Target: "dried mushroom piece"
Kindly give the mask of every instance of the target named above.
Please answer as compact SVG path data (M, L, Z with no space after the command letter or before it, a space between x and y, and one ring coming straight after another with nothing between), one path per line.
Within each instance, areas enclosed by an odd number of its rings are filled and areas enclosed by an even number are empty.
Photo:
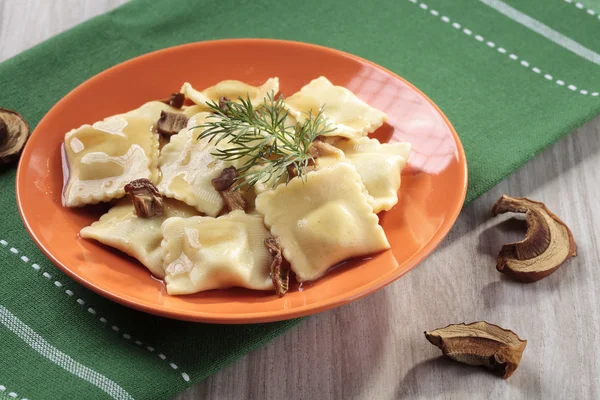
M212 185L222 198L226 206L229 211L238 210L244 211L246 204L239 189L233 185L239 176L237 169L233 165L224 169L219 176L211 180Z
M482 321L469 324L455 324L429 332L425 332L426 339L431 343L441 349L443 354L455 361L476 366L484 366L505 379L511 376L518 366L527 342L526 340L522 340L514 332L486 322Z
M0 108L0 165L9 164L18 160L20 153L24 146L29 136L29 125L21 115L14 111Z
M180 92L176 92L171 94L171 95L168 99L164 99L160 101L171 106L172 107L180 109L182 108L185 100L185 95Z
M270 237L265 239L264 243L269 252L274 257L270 269L270 275L275 288L276 294L280 297L284 296L289 291L289 274L290 270L289 265L282 267L283 259L281 247L279 240L275 237Z
M163 199L157 188L147 179L143 178L141 179L133 180L124 187L125 192L131 196L135 211L137 216L141 218L150 218L155 216L159 216L163 214Z
M309 145L308 149L308 153L314 158L326 156L339 156L337 157L343 156L343 152L339 149L328 143L324 141L319 140L315 140Z
M184 114L174 113L163 111L161 111L161 115L157 123L157 129L158 133L165 135L171 136L178 133L181 130L187 126L188 119Z
M319 157L327 157L331 156L340 158L343 157L343 152L330 144L319 139L315 139L308 147L308 154L313 158L310 158L305 166L301 165L303 175L316 169L315 159ZM287 174L290 179L298 176L298 165L292 163L287 166Z
M299 174L298 172L298 168L296 164L292 163L293 164L290 164L286 167L287 171L287 173L290 179L297 177ZM306 166L300 166L301 169L302 167L302 175L304 175L310 172L315 170L316 168L314 161L310 158Z
M567 260L576 255L576 245L571 232L567 226L542 203L523 198L514 198L503 195L492 208L493 217L506 212L526 213L527 233L525 239L520 242L505 244L498 255L497 270L523 282L533 282L541 279L553 273Z
M211 180L213 187L218 191L222 191L226 190L232 186L240 175L235 167L231 166L226 168L222 170L221 174L217 177Z
M218 105L220 109L224 112L227 112L229 107L228 108L228 104L232 101L230 99L224 96L219 97L219 101Z

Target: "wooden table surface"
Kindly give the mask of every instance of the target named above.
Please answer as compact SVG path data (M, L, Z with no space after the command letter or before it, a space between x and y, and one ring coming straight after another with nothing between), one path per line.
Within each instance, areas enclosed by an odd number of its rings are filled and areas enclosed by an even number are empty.
M337 309L319 314L180 395L177 399L319 399L323 398L352 399L440 398L447 399L491 398L498 399L600 399L600 265L600 214L599 209L600 187L598 179L600 168L600 118L596 118L540 155L479 199L466 206L448 237L427 260L399 280L373 295ZM570 225L578 245L578 256L548 278L533 284L523 284L506 279L495 268L495 259L502 243L523 237L523 225L510 223L509 217L490 219L490 207L502 193L540 200ZM452 323L477 321L485 320L513 330L528 341L520 367L508 381L502 380L481 369L462 366L440 357L440 351L425 340L423 332ZM80 22L118 6L124 0L0 0L0 62Z

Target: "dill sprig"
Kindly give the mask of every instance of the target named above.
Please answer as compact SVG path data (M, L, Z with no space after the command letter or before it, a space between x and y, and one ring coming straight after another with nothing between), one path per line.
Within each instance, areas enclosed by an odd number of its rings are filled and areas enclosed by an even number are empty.
M260 105L254 107L248 95L246 99L239 97L239 102L225 101L215 102L206 102L212 114L208 116L205 123L195 128L204 128L203 132L199 135L198 140L208 138L209 142L215 141L215 146L222 142L227 144L211 153L215 158L226 161L242 160L241 166L237 168L239 173L237 187L251 187L260 182L265 183L275 177L273 187L283 179L287 182L296 175L291 176L291 169L305 182L307 166L314 164L314 159L309 153L309 146L317 137L331 131L324 117L322 108L315 116L309 111L304 122L291 126L286 124L289 113L285 106L284 99L281 95L276 98L271 92Z

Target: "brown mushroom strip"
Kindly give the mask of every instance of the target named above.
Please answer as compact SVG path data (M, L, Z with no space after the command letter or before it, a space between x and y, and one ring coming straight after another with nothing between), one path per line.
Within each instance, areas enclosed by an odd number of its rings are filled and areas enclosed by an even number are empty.
M308 149L308 153L314 158L325 156L343 156L343 152L339 149L328 143L319 140L315 140L309 145Z
M29 136L30 131L28 124L21 115L14 111L0 108L0 165L12 163L17 161L22 150Z
M232 102L231 101L230 99L224 96L221 96L219 99L219 108L225 112L229 111L228 110L228 103Z
M141 179L134 180L124 186L124 190L131 196L135 211L137 216L141 218L150 218L155 216L159 216L163 214L163 199L157 188L147 179L143 178Z
M286 167L288 175L290 179L298 176L298 169L294 163L290 164ZM305 174L312 171L316 168L313 160L309 160L307 166L303 168L305 169L303 171Z
M281 246L279 240L275 237L272 236L265 239L264 243L269 252L274 257L270 269L270 275L275 287L276 294L280 297L284 296L289 291L289 273L290 271L289 264L286 266L282 266L283 261Z
M469 324L455 324L429 332L425 332L426 339L431 343L441 349L443 354L455 361L476 366L484 366L506 379L517 369L527 342L526 340L522 340L514 332L486 322L482 321Z
M514 198L504 195L493 206L492 212L493 216L507 212L525 213L527 228L527 233L525 239L519 242L506 244L502 247L497 260L497 270L523 282L533 282L541 279L553 273L567 260L576 255L577 249L571 232L567 226L542 203L523 198Z
M161 102L162 102L171 106L172 107L180 109L182 108L185 100L185 96L183 93L177 92L172 94L171 94L170 98L161 100Z
M232 185L240 175L234 166L229 167L224 169L219 176L211 180L212 185L220 195L229 211L238 210L245 210L246 205L239 189Z
M237 169L232 166L222 170L221 174L217 177L211 180L211 182L216 191L222 191L226 190L231 187L236 180L239 176Z
M174 113L163 111L161 111L161 115L157 123L157 131L161 134L170 136L176 134L181 130L187 126L188 119L184 114Z

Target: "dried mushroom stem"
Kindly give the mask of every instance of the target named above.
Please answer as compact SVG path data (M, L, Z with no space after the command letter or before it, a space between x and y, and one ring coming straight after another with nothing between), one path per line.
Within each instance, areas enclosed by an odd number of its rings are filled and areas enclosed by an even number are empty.
M484 366L505 379L511 376L518 366L527 342L526 340L522 340L514 332L486 322L482 321L469 324L455 324L429 332L425 332L426 339L431 343L441 349L443 354L455 361L476 366Z
M173 113L166 111L161 111L161 115L156 125L158 133L169 136L176 134L187 126L188 118L183 114L177 113Z
M172 107L180 109L182 108L185 100L185 96L183 93L177 92L176 93L172 93L170 97L166 99L160 101L171 106Z
M286 266L282 265L284 260L282 254L281 246L279 240L275 237L270 237L265 239L264 243L270 253L274 257L270 269L270 275L275 287L276 294L280 297L284 296L289 291L289 276L290 270L289 265Z
M0 108L0 165L4 165L12 163L18 160L20 154L29 136L30 132L28 124L21 115L14 111Z
M212 185L219 194L223 200L227 209L230 211L237 210L245 210L246 204L239 189L233 185L239 177L239 174L237 170L233 165L224 169L219 176L211 180Z
M533 282L541 279L553 273L567 260L576 255L576 245L571 232L565 224L542 203L523 198L515 198L503 195L493 207L492 212L493 216L508 212L525 213L527 226L527 233L525 239L520 242L505 244L498 255L497 270L523 282Z
M124 187L125 192L131 196L135 211L137 216L141 218L150 218L155 216L159 216L163 214L163 199L157 188L147 179L143 178L141 179L133 180Z

